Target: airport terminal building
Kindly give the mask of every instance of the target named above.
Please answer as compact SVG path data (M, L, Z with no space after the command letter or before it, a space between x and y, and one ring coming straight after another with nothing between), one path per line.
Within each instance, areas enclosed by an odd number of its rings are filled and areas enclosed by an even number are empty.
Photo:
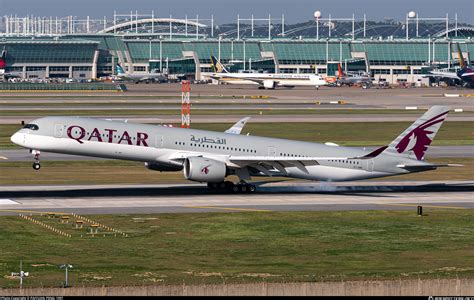
M474 60L474 30L467 28L462 36L452 31L441 33L437 38L425 37L404 39L391 36L374 38L346 37L319 38L274 36L262 37L232 37L197 34L173 34L170 27L170 34L156 33L145 28L168 24L169 20L151 20L137 20L136 25L140 22L140 31L129 31L129 23L119 24L99 31L86 33L71 33L30 35L8 32L0 36L0 49L6 49L7 72L15 72L25 79L40 78L59 78L96 79L114 75L117 62L130 73L146 73L152 70L159 70L173 76L197 80L205 79L205 73L212 72L210 56L214 55L236 72L314 73L326 76L334 76L340 63L343 69L349 71L361 71L369 73L378 81L384 81L393 84L402 82L427 84L429 80L423 76L427 68L434 65L438 68L453 68L459 65L456 43L460 46L465 61L470 62ZM173 20L181 26L191 27L196 24L186 20Z

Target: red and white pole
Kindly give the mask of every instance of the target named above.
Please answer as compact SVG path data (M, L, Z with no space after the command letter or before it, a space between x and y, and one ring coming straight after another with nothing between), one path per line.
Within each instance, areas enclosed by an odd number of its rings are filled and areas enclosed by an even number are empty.
M182 100L181 121L181 127L184 128L190 128L190 89L191 91L190 85L190 81L186 80L185 80L181 82L182 86Z

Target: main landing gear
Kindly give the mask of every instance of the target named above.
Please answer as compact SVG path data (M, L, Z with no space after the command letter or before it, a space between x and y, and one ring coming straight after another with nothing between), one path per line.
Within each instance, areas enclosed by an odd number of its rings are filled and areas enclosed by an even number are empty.
M39 156L40 156L40 151L34 150L29 151L34 155L34 161L32 166L34 170L39 170L41 168Z
M223 191L237 193L254 193L256 190L256 186L242 181L237 184L235 184L229 181L225 181L223 182L215 183L211 182L207 184L209 189L219 191Z

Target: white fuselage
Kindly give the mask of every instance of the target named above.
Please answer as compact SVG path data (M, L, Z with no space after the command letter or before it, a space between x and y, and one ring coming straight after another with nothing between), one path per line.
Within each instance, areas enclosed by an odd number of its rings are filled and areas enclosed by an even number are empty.
M166 78L163 74L159 73L152 73L142 74L134 73L130 74L126 73L121 73L116 75L118 78L128 80L138 81L155 80L162 80Z
M230 169L245 169L253 176L281 176L326 181L343 181L364 179L408 173L395 167L403 161L390 155L381 155L376 159L344 159L344 157L358 157L366 155L366 151L343 147L328 146L320 144L279 139L231 134L219 132L176 128L74 117L47 117L32 121L39 126L39 130L21 129L10 138L14 143L26 148L49 152L138 161L149 163L157 163L173 167L181 167L185 159L191 157L206 157L223 163ZM377 168L377 161L380 156L384 156L383 168ZM316 160L308 161L307 157L320 157ZM265 161L278 162L278 164L269 163L265 166ZM260 161L252 161L256 156ZM305 160L304 164L297 159Z
M313 74L295 74L273 73L212 73L210 74L203 74L203 76L213 78L225 83L232 84L244 84L265 85L265 82L269 83L273 83L275 87L280 86L308 86L317 87L327 85L327 83L321 76Z

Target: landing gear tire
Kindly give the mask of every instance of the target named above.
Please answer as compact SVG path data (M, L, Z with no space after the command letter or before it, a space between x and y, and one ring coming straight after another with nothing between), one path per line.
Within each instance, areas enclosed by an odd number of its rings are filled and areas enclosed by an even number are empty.
M207 182L207 187L212 190L214 190L218 188L218 183L213 182L209 182L208 184Z
M217 183L211 182L207 183L207 186L210 190L225 191L233 193L252 193L256 191L256 186L251 184L245 183L241 183L235 184L229 181L226 181Z
M239 184L235 186L233 190L234 192L243 193L252 193L256 191L256 187L257 186L246 183L239 183Z
M39 170L41 168L40 161L40 151L34 150L30 150L30 154L31 152L34 156L33 162L34 161L32 166L34 170Z

